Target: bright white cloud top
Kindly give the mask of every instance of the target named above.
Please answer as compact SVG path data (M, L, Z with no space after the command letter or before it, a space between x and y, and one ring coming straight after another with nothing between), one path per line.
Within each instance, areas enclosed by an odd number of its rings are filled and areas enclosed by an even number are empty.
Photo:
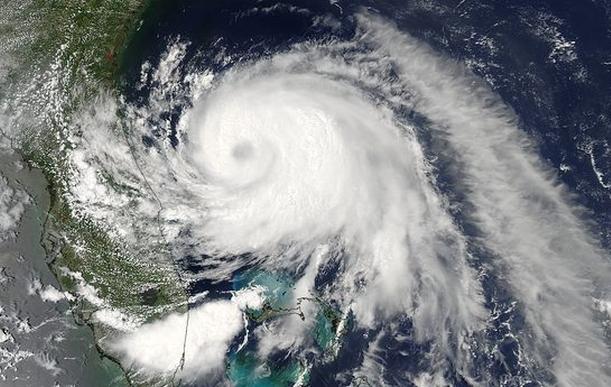
M262 296L256 288L237 292L230 300L208 302L185 313L176 313L154 322L145 324L131 332L122 335L117 341L110 344L110 349L120 354L125 365L141 370L145 375L158 376L171 376L179 369L177 376L186 381L193 381L202 375L219 372L223 365L230 341L245 327L242 312L247 308L256 308L261 306Z
M479 267L501 273L524 312L531 338L523 343L529 356L551 367L559 385L611 386L610 354L601 323L594 315L592 298L608 300L611 281L609 259L589 235L579 210L539 159L508 106L462 66L444 58L390 24L370 14L360 14L354 41L300 44L266 58L237 65L227 72L212 76L209 70L184 76L177 67L184 55L185 44L173 44L155 71L143 67L143 81L151 77L157 86L146 107L122 106L136 133L147 134L147 118L159 116L172 102L182 98L193 103L179 124L180 145L135 149L146 183L131 174L135 163L126 147L101 130L85 132L89 147L74 152L73 161L82 171L73 181L73 194L86 212L99 219L111 219L118 234L127 239L159 230L143 226L157 217L156 200L162 204L161 218L165 236L177 246L198 246L210 256L203 276L220 280L239 267L254 263L272 269L299 268L305 279L299 286L303 295L313 290L315 273L342 253L341 273L328 293L354 315L358 327L374 328L397 316L406 316L413 320L417 342L435 342L431 355L440 371L450 358L465 375L470 374L469 339L485 329L489 316L485 309ZM184 377L191 378L218 372L230 343L245 327L239 299L206 302L190 312L188 340L183 340L186 315L176 314L139 328L114 345L126 365L152 374L173 372L185 344ZM435 171L419 140L418 129L396 114L403 109L413 110L427 119L433 135L445 144L444 157L453 159L469 208L463 209L481 231L477 238L466 236L450 214L450 201L437 186ZM101 166L133 185L154 187L156 197L135 203L118 194L90 195L100 189L86 171ZM83 120L84 124L108 126L109 116L95 111ZM281 346L277 337L260 333L261 348ZM468 243L475 243L490 254L487 262L473 256ZM123 222L125 214L141 216L142 222ZM127 211L108 211L109 200ZM182 87L166 87L182 79ZM441 376L428 375L440 384Z

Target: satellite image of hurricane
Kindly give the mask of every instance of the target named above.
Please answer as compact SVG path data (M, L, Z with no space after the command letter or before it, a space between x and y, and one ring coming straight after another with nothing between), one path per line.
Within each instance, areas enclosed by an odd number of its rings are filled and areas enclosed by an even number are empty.
M404 386L611 387L611 1L597 0L1 0L0 5L0 386L234 386L241 387Z

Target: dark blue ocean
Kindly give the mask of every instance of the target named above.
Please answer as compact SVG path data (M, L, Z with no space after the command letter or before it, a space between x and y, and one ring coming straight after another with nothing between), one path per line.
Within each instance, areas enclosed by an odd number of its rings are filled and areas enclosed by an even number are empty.
M186 62L191 70L211 68L220 73L231 66L286 50L293 44L314 40L350 40L355 34L354 13L366 7L394 22L403 31L423 41L448 58L463 63L489 85L518 116L520 129L530 135L544 163L557 172L558 179L566 186L575 204L582 207L592 232L607 250L611 248L611 3L604 1L531 1L409 1L284 1L272 12L247 12L254 7L264 8L278 5L277 1L223 1L167 0L152 2L128 46L121 67L122 90L132 104L146 104L149 90L135 88L144 62L157 63L171 42L177 39L188 42ZM524 319L518 310L512 308L513 299L503 278L490 274L482 278L487 309L500 312L482 338L481 347L474 350L474 373L484 380L491 376L504 386L534 386L555 382L549 370L536 366L524 367L520 360L520 347L511 334L524 330ZM404 376L426 371L431 365L423 355L431 344L396 340L395 336L409 337L414 334L410 320L396 321L394 333L383 335L378 345L383 349L379 360L384 366L384 379L390 385L409 385ZM314 362L309 381L311 386L376 385L365 379L358 380L350 376L350 370L361 364L369 338L379 334L353 328L346 332L340 352L332 361ZM464 198L460 188L460 176L456 175L450 157L444 157L443 148L428 132L425 119L412 112L405 112L419 127L421 140L427 153L436 156L440 191L459 204ZM191 285L191 294L207 291L219 297L239 287L239 280L255 269L249 267L237 272L232 280L218 282L203 280ZM173 123L174 132L154 131L142 138L142 146L151 147L167 138L177 146L176 125L186 105L165 112L165 118ZM281 375L257 381L233 380L240 385L291 385L291 379ZM478 231L469 218L457 212L453 215L467 237L478 238ZM194 254L177 258L183 269L196 273L202 269L197 263L206 257ZM281 354L272 361L276 373L286 372L291 367L289 354ZM444 378L457 386L473 385L449 366ZM342 23L340 29L313 23L314 17L331 15ZM473 251L483 265L489 257L486 249L473 245ZM248 360L231 357L234 369L248 368ZM277 273L278 278L264 280L283 287L283 273ZM333 277L332 269L327 278L320 275L316 282L321 284ZM231 61L220 61L219 56L235 58ZM244 338L238 337L232 349Z

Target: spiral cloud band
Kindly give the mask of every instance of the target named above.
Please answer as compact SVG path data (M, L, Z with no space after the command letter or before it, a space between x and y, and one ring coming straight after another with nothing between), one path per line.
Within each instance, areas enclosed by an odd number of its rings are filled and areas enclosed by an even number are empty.
M477 291L469 287L452 295L466 278L464 248L434 195L425 174L426 164L412 130L394 122L390 110L375 106L353 87L321 76L275 72L271 75L258 75L256 69L249 69L249 79L228 80L203 103L205 109L193 117L190 135L194 147L190 151L206 185L201 193L206 204L205 234L213 248L224 253L238 254L252 251L267 255L279 254L278 247L297 243L298 256L307 259L308 245L321 244L338 235L351 254L349 271L367 283L362 305L354 305L362 312L361 321L372 321L377 308L394 312L414 309L415 273L424 273L434 285L430 292L444 291L442 299L454 299L446 308L466 308L463 324L471 323L478 308L469 295L477 296ZM436 238L454 234L457 251L448 256L459 269L457 273L445 272L440 256L448 252L436 250ZM435 320L429 315L437 306L432 295L423 294L418 309L425 319Z
M483 277L493 275L503 281L525 317L527 327L518 333L525 361L550 369L558 385L610 386L609 352L601 320L594 313L591 300L607 298L611 279L609 259L590 236L570 198L538 158L512 112L482 83L460 65L449 61L380 18L364 12L357 19L357 35L350 41L300 43L266 58L240 63L221 74L184 74L179 67L185 45L175 44L151 76L160 87L151 95L148 107L124 106L138 134L146 134L169 102L188 100L189 104L178 125L179 145L161 144L157 147L132 149L148 182L162 206L158 214L152 201L143 200L134 210L145 219L160 217L166 238L177 248L196 246L206 252L202 276L220 281L242 266L256 263L271 270L288 270L298 277L295 299L322 292L354 316L357 328L379 330L404 316L412 322L417 343L432 343L428 357L440 373L446 362L452 362L464 377L477 382L470 359L470 340L484 334L492 319L483 290ZM90 133L90 155L79 155L79 162L97 163L137 185L142 180L119 169L135 162L122 156L121 146L100 134ZM424 130L443 151L438 157L450 162L459 182L455 186L465 198L457 207L438 186L438 170L422 139ZM281 334L257 330L260 348L306 347L306 341L288 318L274 326ZM335 281L322 289L316 287L316 275L338 260L339 273ZM130 345L117 345L134 364L140 335L137 331L123 339ZM96 200L83 194L78 198L85 208L98 208L97 217L111 217ZM469 233L453 216L460 211L478 231ZM205 361L207 355L188 354L189 362ZM233 336L242 323L234 318L235 326L222 342ZM187 365L182 369L196 375L199 368ZM184 88L166 87L180 80ZM134 230L122 230L120 234L128 238ZM205 320L203 308L196 315Z

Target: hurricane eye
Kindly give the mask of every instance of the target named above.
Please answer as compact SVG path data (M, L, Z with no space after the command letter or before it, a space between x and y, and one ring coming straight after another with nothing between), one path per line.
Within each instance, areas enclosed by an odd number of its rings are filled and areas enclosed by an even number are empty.
M80 1L0 0L0 371L0 386L26 380L28 385L61 385L315 386L611 386L611 114L611 79L603 69L611 70L611 1L319 0L169 1L128 0Z
M231 154L234 159L238 161L246 161L250 159L254 156L255 151L253 145L249 142L244 141L236 144L231 150Z

